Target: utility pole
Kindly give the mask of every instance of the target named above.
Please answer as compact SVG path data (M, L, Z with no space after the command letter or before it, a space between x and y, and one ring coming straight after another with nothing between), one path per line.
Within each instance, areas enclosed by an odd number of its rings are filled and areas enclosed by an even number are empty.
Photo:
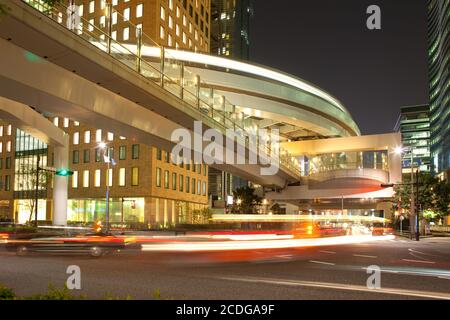
M39 191L39 187L40 169L40 155L37 155L37 160L36 175L35 194L35 213L34 211L35 217L35 223L36 229L38 226L38 209Z
M419 169L417 169L416 172L416 184L415 182L416 195L415 199L416 199L416 222L416 231L415 235L416 237L416 241L419 241L420 239L420 227L419 214L420 214L419 210L417 210L419 207Z
M414 184L414 161L413 152L412 148L410 149L411 155L411 161L410 165L411 175L410 180L411 178L410 185L410 239L412 240L415 233L414 231L415 229L415 224L416 208L415 203L416 203L415 199Z

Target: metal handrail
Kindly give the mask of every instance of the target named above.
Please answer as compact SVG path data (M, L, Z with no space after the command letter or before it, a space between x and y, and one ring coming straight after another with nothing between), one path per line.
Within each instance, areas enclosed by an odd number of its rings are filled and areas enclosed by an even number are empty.
M231 129L242 132L245 139L246 147L249 148L248 132L245 128L233 119L226 116L227 112L214 109L214 90L211 90L211 97L212 102L207 102L201 99L200 94L200 77L188 69L184 64L171 56L167 49L157 43L142 31L136 32L137 41L136 48L136 54L130 49L130 45L126 43L120 43L112 37L112 24L111 17L114 12L126 22L126 27L132 27L137 31L139 28L128 20L119 12L114 9L110 3L105 4L108 11L108 24L103 27L91 23L85 18L77 16L81 24L71 28L65 27L83 38L82 34L87 34L90 39L85 39L101 50L106 52L118 61L123 63L146 78L155 82L168 92L176 96L196 110L201 111L203 107L207 107L207 115L202 111L202 116L206 116L222 129ZM51 19L60 24L64 24L64 15L67 19L67 13L73 12L67 5L60 3L50 6L39 0L22 0L22 1ZM161 71L144 59L141 51L144 46L143 39L151 41L153 47L161 51L160 63ZM278 152L279 156L279 164L286 169L293 172L299 177L301 176L300 169L292 156L280 147ZM165 73L165 59L179 62L180 74L179 81ZM182 76L186 71L190 72L197 79L196 86L196 92L192 92L185 84L185 80ZM143 68L150 69L158 75L159 82L149 77L144 74ZM263 149L268 156L272 157L274 153L265 144L261 144L258 140L258 150ZM177 87L179 91L180 95L175 94L165 86L166 83ZM190 100L185 97L190 95L195 98L193 105ZM224 98L223 105L227 104L235 106ZM215 118L214 113L219 115L220 121ZM117 58L116 55L120 56L124 59ZM108 33L101 29L107 29Z

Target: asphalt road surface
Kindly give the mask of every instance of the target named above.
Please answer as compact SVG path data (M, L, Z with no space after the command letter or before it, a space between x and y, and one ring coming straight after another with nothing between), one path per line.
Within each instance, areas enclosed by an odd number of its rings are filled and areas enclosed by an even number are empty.
M74 291L75 295L83 294L92 299L104 299L107 294L123 298L129 295L132 299L153 299L156 290L161 292L161 299L222 299L226 300L255 299L356 299L450 299L450 238L428 238L418 242L400 239L358 244L296 249L218 253L151 253L129 250L97 259L85 256L36 254L20 257L14 253L0 250L0 284L13 288L18 295L25 296L46 292L50 283L57 287L63 287L68 277L66 270L72 264L81 268L81 290ZM381 270L380 289L367 289L367 280L370 275L366 269L371 266L378 266Z

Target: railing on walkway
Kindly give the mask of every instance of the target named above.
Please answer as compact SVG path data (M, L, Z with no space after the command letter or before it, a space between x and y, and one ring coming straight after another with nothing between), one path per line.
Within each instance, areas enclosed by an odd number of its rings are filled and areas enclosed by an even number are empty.
M183 61L178 60L171 56L168 49L159 45L143 32L140 26L132 23L111 5L105 1L101 1L101 6L105 14L98 18L87 20L80 15L80 7L68 4L60 3L50 6L39 0L21 0L48 17L89 42L96 47L185 102L191 107L215 122L216 129L223 133L228 129L240 134L245 142L246 148L250 148L251 144L256 142L258 151L262 150L269 157L279 157L281 168L286 169L300 178L301 174L297 160L285 150L280 147L270 149L270 141L261 140L256 133L257 141L251 141L249 132L260 130L256 123L243 117L235 111L236 107L200 78L200 76L188 68ZM113 27L117 21L121 21L121 36Z

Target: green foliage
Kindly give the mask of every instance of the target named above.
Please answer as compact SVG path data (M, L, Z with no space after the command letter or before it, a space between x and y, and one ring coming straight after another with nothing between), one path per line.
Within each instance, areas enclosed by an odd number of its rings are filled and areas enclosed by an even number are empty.
M232 211L236 213L243 214L256 214L256 206L261 205L263 199L255 194L255 189L247 186L246 187L238 188L233 192L233 196L236 202L233 206ZM239 204L237 203L238 199L240 202Z
M435 217L442 217L450 214L449 206L450 206L450 181L441 181L435 177L428 173L419 173L418 202L423 210L429 212L433 212ZM397 185L393 188L396 193L394 200L394 205L401 205L396 209L404 209L410 211L411 193L410 176L404 178L404 181L402 185ZM414 193L416 187L414 184Z
M192 220L193 224L207 224L212 217L212 213L210 209L209 208L205 208L201 210L194 210L192 213Z
M153 298L156 300L160 300L161 299L161 295L160 288L159 290L158 288L154 290L153 294Z
M16 299L16 295L14 291L11 289L4 286L0 284L0 300L12 300Z
M108 293L105 296L105 300L133 300L132 296L130 295L128 295L124 298L123 298L116 296L112 295L114 294Z
M63 2L63 0L40 0L44 3L52 7L55 5Z
M82 300L87 298L83 295L77 296L73 295L69 289L65 286L63 289L59 289L55 288L51 283L48 288L48 292L44 294L40 294L32 296L28 298L24 298L27 300Z

